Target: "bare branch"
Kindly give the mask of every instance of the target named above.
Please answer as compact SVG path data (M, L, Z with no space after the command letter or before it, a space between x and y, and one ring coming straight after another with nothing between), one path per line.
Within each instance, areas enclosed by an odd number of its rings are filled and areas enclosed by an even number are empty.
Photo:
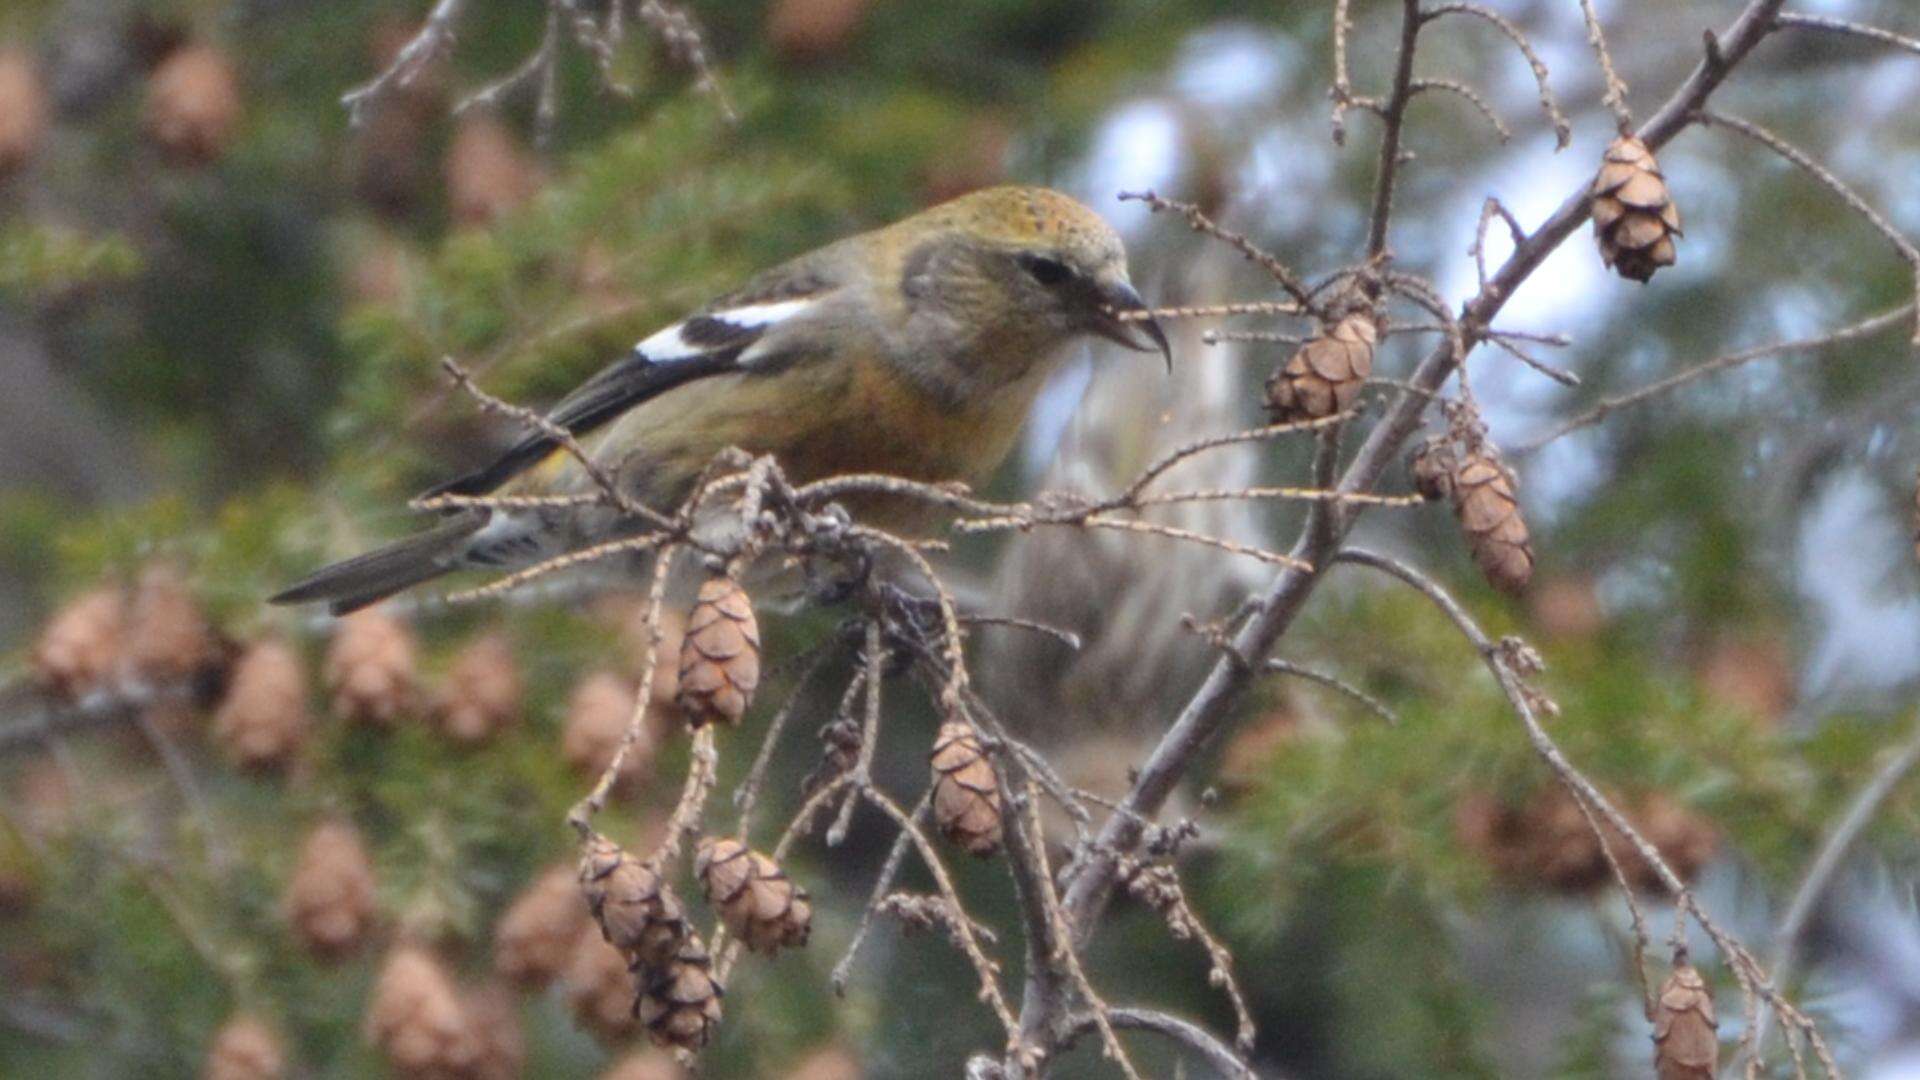
M912 836L903 829L898 833L875 881L870 899L863 912L854 934L841 958L834 966L830 975L830 982L836 994L843 995L850 980L852 967L877 914L891 892L906 853L913 842ZM923 822L930 810L931 790L921 797L909 819L917 825Z
M1784 985L1791 981L1799 939L1809 919L1845 863L1848 853L1885 803L1920 762L1920 722L1879 769L1862 785L1827 835L1778 922L1773 935L1771 964L1776 984ZM1755 1026L1753 1045L1756 1052L1764 1047L1770 1016L1762 1016Z
M1777 25L1784 29L1805 29L1854 36L1920 55L1920 38L1907 36L1869 25L1826 16L1783 12L1777 18Z
M1554 131L1558 149L1565 149L1571 142L1571 125L1559 106L1549 84L1549 70L1519 27L1500 13L1477 3L1457 2L1444 4L1428 9L1425 17L1430 21L1449 14L1465 14L1484 20L1503 32L1520 51L1531 69L1537 84L1540 104Z
M1487 101L1478 92L1464 82L1441 78L1421 78L1413 81L1409 90L1411 96L1432 91L1443 91L1461 98L1475 108L1494 128L1500 142L1504 144L1511 140L1512 132Z
M1335 676L1280 658L1270 658L1265 662L1268 670L1304 679L1337 691L1355 700L1365 708L1391 725L1398 725L1400 721L1396 713L1376 698Z
M398 52L389 66L372 80L344 94L339 100L348 111L350 124L356 128L365 125L372 108L388 93L408 87L435 61L450 52L454 38L454 25L462 14L467 0L437 0L421 28Z
M1332 18L1332 29L1334 60L1334 74L1330 94L1333 104L1330 120L1331 136L1336 145L1344 145L1346 132L1344 118L1346 110L1355 104L1349 75L1348 38L1352 28L1350 13L1350 0L1335 0Z
M1891 243L1912 272L1916 303L1920 305L1920 253L1909 239L1834 174L1808 155L1764 127L1730 116L1701 109L1697 115L1702 123L1731 129L1765 146L1801 169L1835 194ZM1912 343L1920 348L1920 320L1916 320Z
M663 600L674 552L669 546L656 553L653 576L643 609L642 620L646 630L646 646L640 659L642 675L631 714L615 751L589 794L570 810L567 821L575 828L583 842L592 837L591 818L603 808L632 748L644 727L653 695L653 688L662 636L660 628ZM711 726L703 729L710 750ZM696 765L692 771L698 772L698 751L696 747Z
M1063 901L1076 935L1090 935L1115 883L1115 852L1129 851L1141 840L1147 820L1156 813L1198 755L1220 730L1254 674L1226 657L1217 661L1140 768L1119 812L1104 823L1094 849L1078 864ZM1335 504L1315 503L1290 555L1317 570L1283 569L1255 602L1255 612L1235 635L1234 646L1243 656L1264 659L1288 629L1321 579L1322 565L1356 515L1319 512ZM1713 47L1638 134L1656 150L1691 122L1690 117L1766 35L1783 0L1751 0ZM1409 378L1409 385L1370 432L1337 484L1341 490L1370 491L1397 457L1405 440L1419 425L1433 393L1453 371L1454 350L1449 343L1428 353ZM1461 322L1469 340L1476 341L1513 293L1588 217L1587 185L1583 182L1539 228L1525 238L1479 293L1464 306ZM1043 1011L1049 1004L1029 997L1026 1008ZM1332 468L1333 454L1323 452L1318 468Z
M1657 848L1645 838L1592 781L1570 761L1541 724L1535 704L1538 693L1526 684L1522 669L1532 651L1514 637L1495 643L1445 589L1403 562L1375 553L1349 547L1338 554L1335 561L1355 563L1380 570L1415 588L1435 603L1481 656L1525 729L1534 749L1572 796L1624 837L1673 897L1677 907L1690 915L1719 948L1747 993L1758 997L1811 1044L1833 1078L1840 1075L1815 1025L1782 996L1753 955L1713 920ZM1598 833L1604 848L1606 836Z
M1909 304L1823 335L1770 344L1730 354L1703 362L1629 392L1603 399L1587 410L1563 422L1547 433L1519 447L1515 454L1528 454L1572 432L1598 424L1615 410L1639 404L1673 391L1703 377L1757 360L1797 352L1822 349L1867 337L1908 320L1916 309Z
M1256 1074L1229 1047L1195 1024L1156 1010L1128 1007L1110 1007L1106 1014L1111 1023L1117 1027L1155 1032L1179 1043L1193 1051L1221 1075L1239 1080L1257 1080ZM1069 1020L1069 1031L1076 1034L1092 1030L1096 1019L1092 1014L1078 1014Z
M1624 134L1633 128L1633 119L1626 101L1627 87L1618 75L1601 26L1591 0L1579 0L1587 30L1588 40L1595 53L1603 75L1606 89L1601 102L1614 115L1619 131Z
M1258 265L1269 274L1303 311L1318 311L1305 284L1279 259L1254 243L1244 235L1220 226L1194 204L1165 198L1150 190L1138 193L1122 192L1118 197L1123 201L1142 201L1154 212L1170 211L1182 215L1194 230L1222 241L1241 253L1246 259Z
M1419 0L1403 0L1402 30L1392 92L1382 111L1383 125L1366 248L1368 261L1375 260L1385 253L1398 168L1402 160L1401 138L1406 108L1413 95L1413 68L1419 33L1423 23Z
M656 33L674 58L695 72L697 89L713 97L723 116L730 124L738 121L738 115L718 76L701 31L684 8L666 3L662 0L640 0L637 16Z
M1297 303L1286 301L1242 301L1217 304L1178 306L1113 312L1114 317L1120 321L1142 321L1150 318L1155 319L1210 318L1240 315L1305 315L1309 312Z

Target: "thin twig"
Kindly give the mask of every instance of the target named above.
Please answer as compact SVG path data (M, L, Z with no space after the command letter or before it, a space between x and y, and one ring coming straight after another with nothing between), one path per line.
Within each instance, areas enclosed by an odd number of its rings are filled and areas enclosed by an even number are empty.
M828 831L824 842L830 847L837 847L842 843L850 827L854 807L861 792L872 785L871 771L879 736L884 676L884 650L881 625L879 619L871 619L866 622L863 655L864 708L861 742L852 773L850 794L840 814Z
M1259 1080L1252 1069L1227 1046L1195 1024L1156 1010L1118 1006L1107 1008L1106 1015L1113 1026L1157 1033L1185 1046L1194 1052L1222 1076L1238 1080ZM1095 1021L1094 1015L1082 1013L1069 1018L1068 1031L1075 1034L1094 1029Z
M1571 125L1559 106L1550 86L1548 68L1519 27L1500 13L1477 3L1456 2L1438 5L1427 10L1425 16L1430 21L1449 14L1465 14L1484 20L1504 33L1520 51L1528 64L1537 84L1540 104L1554 131L1558 149L1565 149L1571 142Z
M390 91L407 88L432 63L450 51L454 38L454 27L465 6L465 0L438 0L420 29L398 52L389 66L372 80L342 95L340 102L347 109L350 124L357 128L365 124L372 108Z
M1892 46L1920 56L1920 38L1904 35L1869 25L1821 15L1782 12L1776 19L1777 25L1784 29L1802 29L1849 35Z
M1382 112L1383 126L1365 252L1370 262L1379 258L1387 252L1388 230L1399 167L1402 161L1402 137L1406 108L1413 95L1413 65L1423 18L1418 0L1403 0L1402 28L1392 90Z
M1916 722L1914 729L1854 796L1843 813L1835 822L1803 876L1773 933L1771 966L1776 983L1784 985L1791 981L1799 939L1809 919L1843 866L1852 847L1885 803L1920 762L1920 722ZM1765 1043L1769 1017L1763 1015L1756 1026L1754 1038L1756 1049Z
M1335 145L1344 145L1346 132L1344 117L1346 110L1354 105L1355 99L1352 90L1349 72L1348 40L1352 27L1350 15L1350 0L1335 0L1332 18L1332 32L1334 59L1333 81L1330 93L1333 103L1330 121L1331 136Z
M765 736L747 775L732 797L740 814L734 834L745 842L751 835L752 817L776 746L790 718L796 713L813 678L824 666L831 653L830 648L823 646L814 650L806 660L787 699L769 723Z
M1417 96L1424 92L1442 91L1463 99L1481 114L1495 130L1499 141L1504 144L1512 139L1512 131L1481 94L1469 85L1457 80L1441 78L1418 78L1413 81L1409 89L1410 96Z
M1592 0L1580 0L1589 42L1595 53L1603 75L1606 89L1601 102L1614 116L1618 130L1624 135L1633 128L1633 119L1626 101L1627 87L1618 75Z
M972 931L972 920L966 916L950 875L938 853L914 819L878 789L869 787L863 794L868 801L894 820L921 855L923 863L934 878L942 896L959 917L957 923L962 950L974 967L981 984L981 993L1001 1023L1009 1038L1011 1047L1018 1044L1020 1029L999 985L999 965L987 957Z
M604 807L629 753L643 731L653 694L653 688L662 636L660 627L663 599L675 549L669 546L656 553L653 577L642 609L642 622L646 629L646 645L641 656L642 674L629 719L614 753L589 794L571 809L567 819L585 841L592 836L591 818Z
M1149 189L1141 192L1123 192L1118 196L1121 201L1142 201L1154 212L1169 211L1183 216L1193 230L1222 241L1267 272L1301 309L1310 312L1318 311L1309 291L1301 280L1276 256L1257 245L1244 235L1220 226L1195 204L1166 198Z
M1916 303L1920 305L1920 252L1906 236L1833 173L1811 157L1766 128L1732 116L1702 109L1697 111L1698 119L1705 124L1727 128L1763 145L1801 169L1840 198L1849 208L1862 217L1892 245L1911 270ZM1920 348L1920 319L1916 319L1912 343Z
M1768 1006L1809 1041L1833 1078L1840 1075L1816 1026L1780 994L1762 966L1698 904L1698 900L1659 851L1563 752L1541 723L1534 704L1535 696L1516 667L1517 638L1495 643L1464 608L1441 586L1409 565L1390 557L1352 547L1341 551L1335 560L1367 566L1387 573L1427 596L1452 622L1482 658L1523 726L1536 752L1574 798L1582 801L1627 841L1672 896L1676 905L1688 913L1714 942L1749 992L1762 998Z
M1112 312L1114 318L1123 322L1167 319L1212 318L1245 315L1280 315L1295 316L1309 314L1300 304L1289 301L1238 301L1214 304L1176 306Z
M1601 400L1585 411L1561 423L1543 435L1524 443L1513 452L1517 455L1529 454L1575 431L1598 424L1616 410L1646 402L1706 376L1757 360L1797 352L1822 349L1867 337L1908 320L1916 310L1914 304L1908 304L1825 334L1765 345L1729 354L1692 366L1631 391Z
M1400 721L1396 713L1378 699L1337 677L1281 658L1270 658L1265 662L1268 670L1289 675L1320 684L1348 696L1391 725L1398 725Z
M891 892L906 853L914 839L904 828L898 833L875 881L869 902L865 907L854 934L841 958L833 967L829 980L837 995L843 996L851 977L852 967L884 900ZM923 822L931 807L931 790L921 797L909 819L917 824Z

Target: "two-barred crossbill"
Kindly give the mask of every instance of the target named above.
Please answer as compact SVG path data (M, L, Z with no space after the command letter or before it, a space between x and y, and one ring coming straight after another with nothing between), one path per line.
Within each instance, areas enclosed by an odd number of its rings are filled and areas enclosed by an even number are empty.
M630 354L598 372L547 413L553 423L587 439L586 452L625 494L660 510L679 506L714 455L729 447L773 456L795 482L851 473L881 473L928 482L980 480L1006 457L1039 389L1073 341L1093 334L1139 350L1168 352L1166 338L1129 281L1122 239L1097 213L1055 190L1008 186L974 192L874 231L841 240L787 262L640 342ZM608 507L471 508L451 511L431 530L322 570L274 597L275 602L329 601L336 612L351 611L450 570L520 567L607 539L633 524ZM590 495L594 478L548 436L535 432L523 438L487 467L434 488L429 494Z

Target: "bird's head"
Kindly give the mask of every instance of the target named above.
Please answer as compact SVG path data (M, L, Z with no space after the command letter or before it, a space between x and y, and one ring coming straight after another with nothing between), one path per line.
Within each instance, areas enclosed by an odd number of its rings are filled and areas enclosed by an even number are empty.
M1093 210L1067 195L1039 187L1003 186L973 192L926 212L959 239L965 275L976 280L1009 317L1032 323L1063 339L1091 333L1139 351L1160 351L1171 365L1170 347L1164 332L1129 279L1125 249L1117 232Z

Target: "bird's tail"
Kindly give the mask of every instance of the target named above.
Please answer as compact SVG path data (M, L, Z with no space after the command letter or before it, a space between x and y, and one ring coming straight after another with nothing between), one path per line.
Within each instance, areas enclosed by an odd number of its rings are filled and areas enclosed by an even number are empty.
M332 614L341 615L363 608L412 586L463 567L471 536L487 523L487 514L479 510L458 513L434 528L324 568L268 599L272 603L281 605L327 600Z

